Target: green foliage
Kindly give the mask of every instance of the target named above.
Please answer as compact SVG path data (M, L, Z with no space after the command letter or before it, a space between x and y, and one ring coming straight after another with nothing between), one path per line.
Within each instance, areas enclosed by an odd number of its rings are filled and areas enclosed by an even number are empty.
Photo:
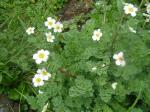
M56 38L53 43L49 43L46 41L44 33L50 31L43 25L46 18L50 16L58 20L59 18L55 17L57 10L63 7L65 0L50 0L12 1L6 0L1 3L2 18L1 16L0 20L2 23L0 27L2 29L0 41L0 89L0 94L7 94L12 100L18 100L22 97L26 100L33 110L41 112L46 103L50 104L47 109L48 112L106 112L149 112L150 104L150 40L149 36L150 24L145 24L145 18L141 15L145 9L144 3L141 4L137 1L132 0L132 3L136 5L139 9L136 17L132 17L129 15L125 15L123 9L124 5L123 2L130 2L123 0L104 0L93 2L93 9L88 14L89 19L84 21L84 23L79 30L75 19L68 21L63 21L64 25L64 29L62 33L54 33ZM37 69L44 67L53 75L49 80L45 82L44 86L36 88L31 87L31 80ZM36 51L42 49L49 50L50 54L48 61L39 65L35 65L32 56ZM124 53L124 58L126 62L126 66L116 66L113 55L121 51ZM103 34L100 41L92 41L93 30L100 28ZM35 26L35 33L29 36L24 31L30 26ZM129 26L136 30L136 34L129 30ZM115 89L111 85L117 81L117 85ZM38 90L43 91L43 94L39 94Z
M84 79L84 77L77 77L77 79L75 81L75 85L70 88L69 91L69 96L74 97L80 97L78 96L83 97L92 97L93 95L92 82L89 80Z

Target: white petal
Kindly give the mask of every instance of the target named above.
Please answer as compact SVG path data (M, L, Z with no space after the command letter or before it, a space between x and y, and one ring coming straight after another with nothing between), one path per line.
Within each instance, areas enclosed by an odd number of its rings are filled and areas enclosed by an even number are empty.
M121 65L122 61L118 60L115 61L116 65Z
M48 17L47 20L50 21L53 19L50 17Z
M47 76L43 76L43 80L48 80L50 78Z
M118 55L116 54L114 54L113 59L118 59Z
M34 87L37 87L39 85L37 83L33 83Z
M112 87L115 91L117 84L117 82L113 82L115 83L112 83Z
M39 86L43 86L44 85L44 81L41 81L39 84Z
M39 59L36 59L36 63L39 64L43 61Z
M119 52L118 55L119 57L123 57L123 52Z
M41 69L38 69L37 72L39 75L41 73Z
M135 17L136 15L135 11L134 13L133 11L131 14L132 17Z
M37 59L38 55L37 54L33 54L33 59Z
M45 50L45 54L48 55L49 55L49 51L47 50Z
M41 59L45 62L47 62L48 58L48 56L44 56L46 57L43 59Z
M92 38L95 42L97 39L98 38L94 35L93 34Z
M128 11L128 6L126 4L124 7L125 12L127 9Z
M47 21L44 23L46 27L47 25L48 27L48 21Z
M125 61L121 61L121 66L125 66L126 64L126 62Z
M48 25L48 29L52 29L52 26Z

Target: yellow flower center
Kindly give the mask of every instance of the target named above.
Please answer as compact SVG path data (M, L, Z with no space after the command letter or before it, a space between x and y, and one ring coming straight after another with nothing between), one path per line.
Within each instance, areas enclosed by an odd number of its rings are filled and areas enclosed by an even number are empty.
M58 26L56 26L56 29L59 30L61 28Z
M37 56L40 58L44 58L45 56L45 54L43 53L41 53Z
M121 55L119 58L118 56L118 60L123 61L124 61L124 59Z
M52 36L50 35L49 34L48 39L52 39Z
M129 7L128 10L130 13L134 12L134 9L131 7Z
M40 83L42 81L41 78L36 78L35 82L36 81L38 83Z
M52 20L51 22L50 20L48 23L49 26L52 26L53 24Z
M99 37L100 35L99 31L97 34L96 32L96 36Z
M47 71L43 70L45 71L42 71L42 75L47 75Z

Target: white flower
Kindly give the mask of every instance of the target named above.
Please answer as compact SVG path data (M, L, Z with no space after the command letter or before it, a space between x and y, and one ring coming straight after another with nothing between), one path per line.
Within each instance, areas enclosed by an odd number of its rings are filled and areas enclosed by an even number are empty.
M43 80L48 80L51 76L51 74L47 72L45 68L41 68L43 69L38 69L37 72L39 74L42 76Z
M36 28L32 27L29 27L26 31L27 34L30 35L34 33L34 29Z
M97 69L97 67L92 67L92 71L96 71Z
M98 29L94 31L93 34L92 39L95 41L99 41L102 36L102 33L100 29Z
M111 83L113 84L111 85L114 90L115 90L118 83L117 82L113 82L115 83Z
M41 51L40 49L37 53L33 54L33 58L36 62L38 64L42 63L42 61L46 62L48 60L49 52L49 51L41 49Z
M132 4L125 4L124 8L125 14L131 14L132 17L135 17L136 16L136 12L139 10Z
M105 67L106 65L107 64L102 64L102 67Z
M40 90L38 92L39 94L43 94L44 92Z
M146 8L147 13L150 14L150 3L146 4L147 7Z
M115 61L116 65L121 66L125 66L126 63L124 59L123 52L119 52L118 54L114 54L113 59L117 60Z
M49 27L47 28L50 29L54 28L54 27L56 20L50 17L48 17L46 23L45 21L45 26Z
M45 34L47 38L47 42L54 42L55 36L51 34L53 33L50 32Z
M43 77L41 75L37 74L36 73L32 80L33 84L35 87L42 86L44 85Z
M54 26L54 32L62 32L63 24L59 22L57 22Z
M129 28L130 32L135 33L136 33L136 29L135 31L132 27L129 26Z

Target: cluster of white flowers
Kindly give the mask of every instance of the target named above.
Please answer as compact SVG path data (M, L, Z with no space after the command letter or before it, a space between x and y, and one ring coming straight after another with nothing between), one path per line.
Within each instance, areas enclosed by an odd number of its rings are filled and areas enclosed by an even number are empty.
M44 24L46 24L44 25L48 27L48 29L52 29L53 27L54 31L55 32L60 32L58 33L62 32L63 26L64 25L60 22L56 22L56 20L50 17L49 18L48 16L47 21L46 20ZM47 38L47 42L52 42L50 43L54 42L55 36L51 34L53 33L50 32L45 34Z
M102 33L100 29L98 29L94 31L93 34L92 39L95 41L99 41L102 36Z
M32 80L33 84L36 87L45 85L44 84L44 80L48 80L51 76L51 74L47 72L45 68L41 68L43 69L38 69L36 74L34 76ZM53 32L62 32L63 26L64 25L60 22L58 22L54 19L50 17L48 17L46 21L44 23L46 27L50 30L53 29ZM48 61L49 51L41 49L37 53L33 54L33 58L37 64ZM125 5L123 9L125 13L125 14L129 14L133 17L135 17L138 10L133 4L125 3L124 3ZM124 60L124 56L123 52L118 52L120 53L114 54L113 59L115 59L115 62L117 66L122 66L122 67L126 65L126 61ZM101 38L103 34L101 31L101 29L97 29L93 31L93 33L92 37L93 41L100 41ZM47 38L47 42L54 42L55 36L50 32L46 33L45 34ZM145 13L143 13L144 16L148 18L147 21L149 20L150 22L150 3L148 4L146 4L146 8L147 14ZM27 34L30 35L34 33L35 28L33 27L29 27L26 31ZM113 84L112 82L112 88L116 90L117 82L114 82ZM136 33L136 30L129 26L129 31L135 33ZM98 68L94 66L92 69L92 71L96 71L97 69ZM44 93L40 91L39 91L39 93ZM104 64L103 67L105 66Z
M35 87L42 86L44 85L44 81L49 80L47 79L51 78L51 74L47 72L48 71L44 68L40 69L38 69L37 72L32 79L33 86ZM48 50L40 49L42 50L37 51L34 55L33 53L33 58L37 64L41 64L43 62L47 62L48 58L49 58L49 54L50 54ZM45 26L47 26L49 30L52 29L54 29L54 32L62 32L63 24L60 22L56 22L56 20L50 17L48 17L46 23L45 21ZM46 33L45 34L47 38L47 42L54 42L55 36L50 32ZM26 31L27 34L30 35L34 33L35 28L33 27L28 27ZM43 94L43 91L39 90L39 94Z
M32 80L34 87L43 86L44 85L44 81L49 80L47 79L51 78L51 74L47 72L48 71L44 68L40 69L38 69L36 74L34 76ZM39 90L39 93L42 94L43 92Z
M50 29L54 28L54 32L62 32L63 24L60 22L56 22L56 20L50 17L48 17L46 23L45 21L45 26L49 27L47 28Z
M49 18L48 16L47 21L44 22L45 26L47 26L49 30L53 28L55 33L58 32L60 33L61 31L62 33L63 25L61 22L56 22L56 20L50 17ZM54 34L53 36L51 32L47 32L49 33L45 33L45 34L47 38L47 42L49 42L53 43L55 38ZM34 33L35 28L33 27L28 27L26 31L27 34L30 35Z

